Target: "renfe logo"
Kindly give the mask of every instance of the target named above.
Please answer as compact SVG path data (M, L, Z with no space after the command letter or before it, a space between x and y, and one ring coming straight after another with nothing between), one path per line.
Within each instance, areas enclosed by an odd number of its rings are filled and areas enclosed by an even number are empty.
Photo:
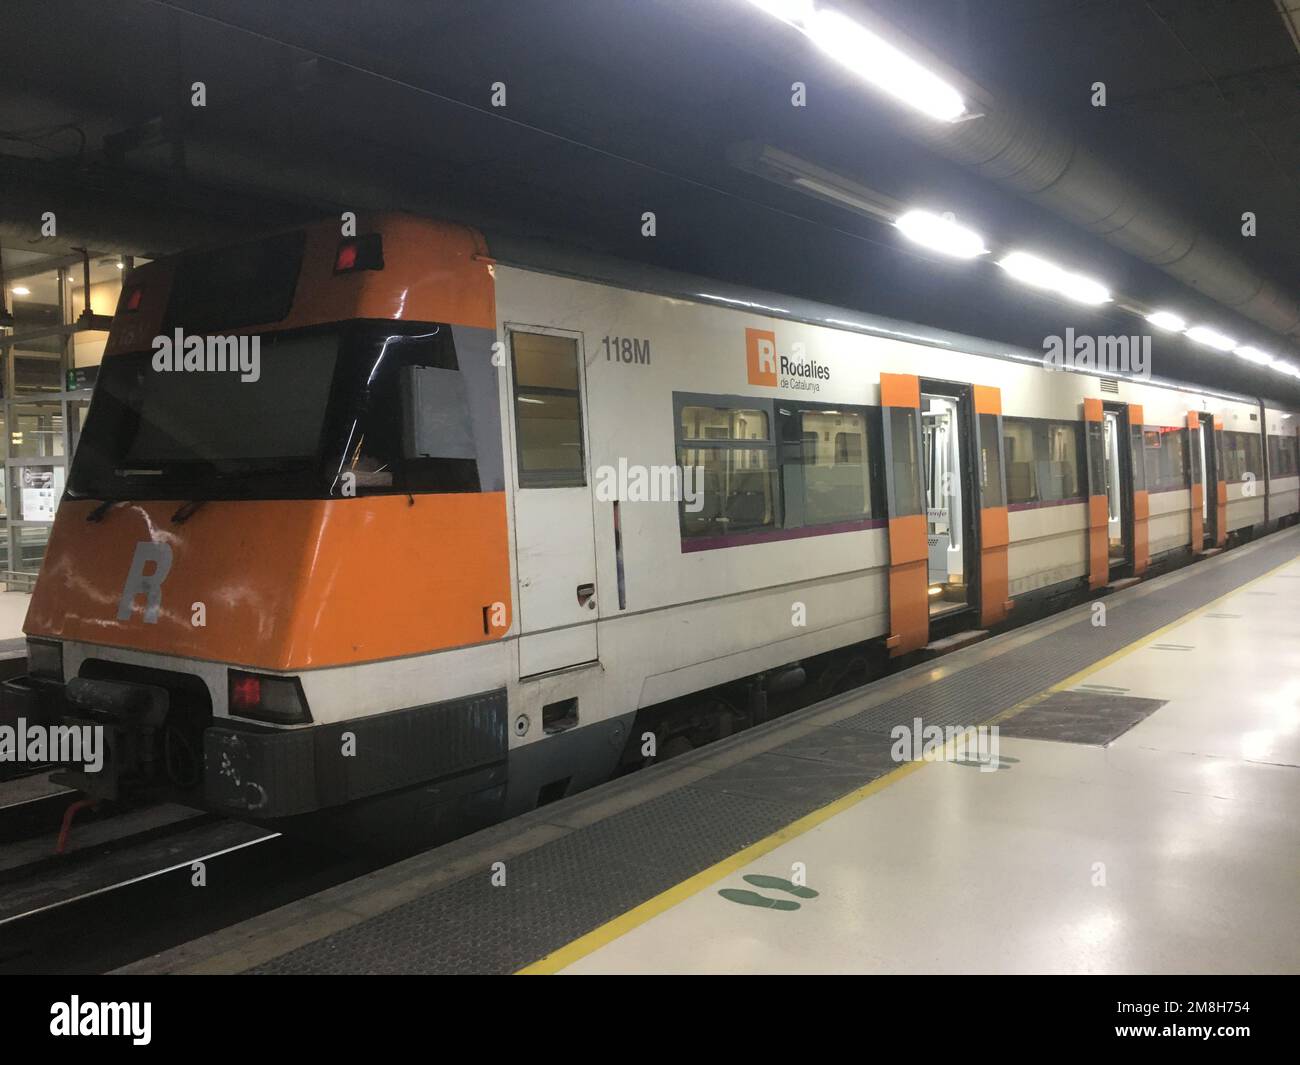
M778 384L775 332L750 328L745 329L748 378L750 384L774 387Z
M806 360L803 344L797 342L791 346L790 356L777 354L775 332L747 327L745 333L748 380L750 384L767 387L781 387L816 392L820 390L818 382L830 380L830 369L814 360Z

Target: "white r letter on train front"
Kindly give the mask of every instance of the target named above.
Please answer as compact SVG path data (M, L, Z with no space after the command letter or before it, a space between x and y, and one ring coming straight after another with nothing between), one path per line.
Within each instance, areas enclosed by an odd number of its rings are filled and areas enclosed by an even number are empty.
M156 624L161 608L161 586L172 566L172 550L169 544L145 541L137 544L131 566L118 607L117 618L120 622L130 620L136 596L145 593L146 599L143 620L149 624ZM151 573L145 574L145 566L151 562L155 565Z

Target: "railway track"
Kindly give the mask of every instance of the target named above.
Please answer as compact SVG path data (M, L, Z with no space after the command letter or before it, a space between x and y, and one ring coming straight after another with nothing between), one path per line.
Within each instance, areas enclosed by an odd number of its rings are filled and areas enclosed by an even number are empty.
M78 794L65 791L20 799L0 807L0 974L41 974L103 972L360 875L382 864L381 859L343 856L315 844L181 806L165 804L106 813L94 819L79 813L66 854L54 853L63 812Z

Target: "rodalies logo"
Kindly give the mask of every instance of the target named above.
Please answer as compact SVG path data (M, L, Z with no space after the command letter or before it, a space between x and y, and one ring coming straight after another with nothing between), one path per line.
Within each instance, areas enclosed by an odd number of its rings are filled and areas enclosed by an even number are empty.
M806 358L803 343L792 344L790 356L778 353L775 332L747 327L745 333L748 380L750 384L767 387L782 387L815 392L820 391L820 381L829 381L831 374L827 366Z

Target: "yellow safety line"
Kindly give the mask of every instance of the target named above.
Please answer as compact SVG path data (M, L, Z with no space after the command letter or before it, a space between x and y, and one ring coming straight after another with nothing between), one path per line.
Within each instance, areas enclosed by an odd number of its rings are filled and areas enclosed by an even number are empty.
M720 879L822 823L862 800L924 766L924 760L906 763L887 774L791 823L778 831L685 880L520 970L517 975L552 974L620 937L659 913L663 912Z
M516 975L553 974L599 949L735 871L821 824L928 764L923 760L909 762L854 791L808 814L761 840L667 889L652 898L519 970ZM1148 644L1166 632L1181 625L1295 562L1293 557L1261 575L1204 605L1186 613L1168 624L1076 673L1041 693L993 717L990 721L1002 720L1055 692L1063 690Z

